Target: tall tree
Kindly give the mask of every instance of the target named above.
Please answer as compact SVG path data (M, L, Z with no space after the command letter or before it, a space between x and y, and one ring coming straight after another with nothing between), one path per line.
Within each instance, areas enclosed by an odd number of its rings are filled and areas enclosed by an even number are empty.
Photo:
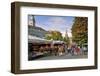
M49 34L46 34L46 39L51 40L49 39L56 40L62 40L63 38L62 39L62 34L58 31L49 31Z
M75 18L72 28L72 37L73 41L80 45L80 44L87 43L88 39L88 18L86 17L75 17Z

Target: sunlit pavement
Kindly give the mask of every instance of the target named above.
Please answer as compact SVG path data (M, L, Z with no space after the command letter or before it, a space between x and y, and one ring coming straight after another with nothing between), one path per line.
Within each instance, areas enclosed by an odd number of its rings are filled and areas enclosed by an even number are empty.
M82 59L80 58L84 59L82 58L88 58L88 56L86 55L76 55L66 54L68 55L56 56L47 56L41 57L35 60L48 60L61 59Z

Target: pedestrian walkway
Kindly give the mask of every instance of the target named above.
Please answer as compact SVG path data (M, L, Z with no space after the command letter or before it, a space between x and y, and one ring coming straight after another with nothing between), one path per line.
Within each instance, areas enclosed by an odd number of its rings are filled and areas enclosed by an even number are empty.
M73 56L70 54L66 54L68 55L58 56L44 56L40 58L36 59L37 60L49 60L62 59L79 59L88 58L88 56L86 55L73 55Z

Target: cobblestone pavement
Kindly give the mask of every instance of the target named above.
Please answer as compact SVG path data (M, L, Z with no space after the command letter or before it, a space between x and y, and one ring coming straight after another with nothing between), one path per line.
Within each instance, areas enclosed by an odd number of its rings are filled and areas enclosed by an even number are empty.
M35 59L38 60L48 60L61 59L82 59L80 58L84 59L82 58L88 58L88 56L86 55L73 55L73 56L70 54L66 54L68 55L58 56L45 56Z

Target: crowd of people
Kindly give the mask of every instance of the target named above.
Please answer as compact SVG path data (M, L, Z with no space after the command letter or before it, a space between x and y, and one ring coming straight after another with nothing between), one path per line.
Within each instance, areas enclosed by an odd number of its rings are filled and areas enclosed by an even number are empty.
M46 45L42 46L44 45L38 46L36 49L35 46L31 46L33 47L31 50L30 54L29 54L31 59L31 57L35 57L34 58L36 57L42 55L40 56L45 56L43 55L48 56L59 56L70 55L74 56L72 55L84 55L84 53L83 48L75 44L74 46L73 44L69 46L65 44L58 44L54 45Z
M71 54L72 55L81 55L82 54L82 50L79 46L75 45L72 45L71 48L67 48L67 52Z
M51 45L41 46L38 48L38 52L38 53L42 53L50 55L60 56L70 54L73 56L74 55L82 55L83 53L82 47L81 49L80 46L75 45L71 45L69 48L66 44L59 44L57 45L53 45L49 46ZM35 51L33 49L33 53L34 52L36 52L37 50Z
M65 50L64 47L65 49L64 45L60 45L62 44L58 45L54 45L50 46L46 45L47 46L42 46L39 48L39 52L49 53L47 54L52 55L58 56L63 55L65 54Z

